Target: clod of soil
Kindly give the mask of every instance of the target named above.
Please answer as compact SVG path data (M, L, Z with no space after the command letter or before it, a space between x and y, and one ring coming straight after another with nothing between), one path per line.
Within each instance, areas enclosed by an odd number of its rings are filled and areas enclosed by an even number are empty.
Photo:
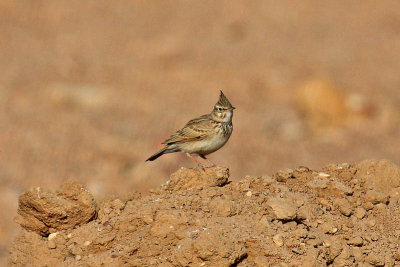
M96 215L96 204L92 195L82 186L73 182L67 182L55 193L49 192L44 190L39 187L31 189L20 196L19 201L18 215L16 221L24 228L38 233L43 236L47 236L50 232L54 232L58 230L70 229L88 222Z
M365 161L358 164L332 164L317 172L304 167L293 170L281 171L272 176L246 177L239 181L228 182L229 172L226 168L212 167L201 170L183 168L171 175L171 179L167 184L145 196L135 195L111 198L99 204L98 216L94 218L96 207L92 197L80 185L69 183L56 194L44 191L30 190L21 196L18 221L24 228L14 242L9 261L11 266L264 266L279 264L283 266L393 266L400 263L400 230L399 187L392 187L400 182L399 167L387 161ZM372 181L386 181L389 188L373 185Z

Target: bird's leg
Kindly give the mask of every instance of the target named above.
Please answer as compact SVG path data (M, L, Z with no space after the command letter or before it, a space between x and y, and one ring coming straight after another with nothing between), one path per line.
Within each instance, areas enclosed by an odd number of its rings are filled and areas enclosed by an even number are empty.
M210 160L211 159L206 158L206 156L202 155L200 155L200 157L206 160L207 160L208 163L211 164L210 167L214 167L217 165Z
M187 156L192 160L197 163L198 167L202 169L203 171L205 170L203 165L194 157L189 153L186 153Z

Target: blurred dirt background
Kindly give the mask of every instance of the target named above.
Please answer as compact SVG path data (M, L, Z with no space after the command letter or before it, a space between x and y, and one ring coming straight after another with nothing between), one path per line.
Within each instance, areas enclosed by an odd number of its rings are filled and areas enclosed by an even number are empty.
M56 188L65 180L72 179L84 184L97 200L116 193L120 194L136 190L144 192L165 182L170 174L181 166L194 166L184 155L173 154L164 156L152 163L144 163L145 159L159 148L162 141L190 119L209 112L217 100L219 90L223 90L236 108L234 116L234 132L228 144L210 157L217 164L230 167L232 180L243 178L246 174L255 175L268 174L287 167L294 168L301 165L317 169L331 162L353 162L368 158L385 158L400 165L400 74L400 3L396 1L303 1L295 3L291 1L152 1L32 1L21 0L0 2L0 217L0 264L5 264L11 242L18 229L13 219L16 214L18 196L33 185Z

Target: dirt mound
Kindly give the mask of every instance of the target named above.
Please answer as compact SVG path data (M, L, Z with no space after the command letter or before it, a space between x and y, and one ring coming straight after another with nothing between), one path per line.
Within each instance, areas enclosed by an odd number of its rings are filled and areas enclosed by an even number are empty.
M98 205L97 216L92 216L96 206L91 197L81 186L70 183L55 194L47 192L38 196L35 188L21 195L18 221L24 228L14 242L9 262L13 266L231 266L265 266L277 264L281 266L352 266L359 264L363 266L393 266L400 263L399 239L400 235L399 182L399 167L386 161L365 161L358 164L332 164L317 172L302 166L294 170L286 169L271 176L247 177L239 181L228 181L229 172L226 168L216 167L199 170L182 168L171 176L171 180L145 197L137 193L122 197L111 198ZM389 188L376 185L377 181L385 181ZM79 214L81 221L75 218Z
M70 229L76 226L89 222L96 214L96 204L92 195L80 185L72 182L66 182L56 194L50 192L44 191L39 187L31 189L20 196L19 203L18 216L16 220L24 229L35 231L46 237L50 233L59 230Z

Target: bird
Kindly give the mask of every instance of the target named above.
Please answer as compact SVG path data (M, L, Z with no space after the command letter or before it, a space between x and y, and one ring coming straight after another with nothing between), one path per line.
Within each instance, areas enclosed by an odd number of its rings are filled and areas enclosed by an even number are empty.
M165 154L177 152L184 152L192 160L197 163L199 167L204 168L203 164L194 157L198 156L208 161L212 166L216 166L206 156L218 150L226 144L232 133L233 129L232 120L234 108L222 91L220 91L219 99L210 113L191 120L181 129L177 131L162 143L165 145L161 150L149 157L146 161L153 161Z

